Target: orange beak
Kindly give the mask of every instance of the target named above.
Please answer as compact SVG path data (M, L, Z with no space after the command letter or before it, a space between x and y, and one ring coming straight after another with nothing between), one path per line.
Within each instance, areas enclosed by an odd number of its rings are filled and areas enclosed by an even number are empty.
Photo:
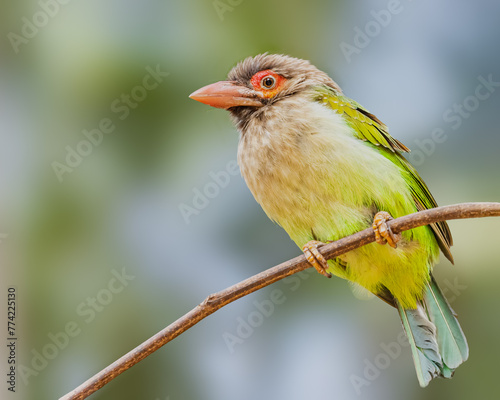
M261 107L263 104L259 99L264 97L258 92L250 89L232 81L223 81L205 86L192 93L189 97L195 100L213 107L225 109L228 109L232 107L243 106Z

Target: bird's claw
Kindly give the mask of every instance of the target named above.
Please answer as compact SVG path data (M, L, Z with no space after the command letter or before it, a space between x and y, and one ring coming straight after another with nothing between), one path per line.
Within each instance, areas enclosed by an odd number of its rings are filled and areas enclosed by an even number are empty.
M319 273L331 279L332 274L327 271L329 267L327 260L324 257L319 251L318 248L324 245L325 243L316 240L312 240L305 244L302 248L302 250L308 261Z
M393 248L397 248L397 244L401 239L401 233L395 235L387 224L387 221L394 219L389 213L384 211L380 211L375 214L373 223L372 227L374 230L377 243L383 245L387 243Z

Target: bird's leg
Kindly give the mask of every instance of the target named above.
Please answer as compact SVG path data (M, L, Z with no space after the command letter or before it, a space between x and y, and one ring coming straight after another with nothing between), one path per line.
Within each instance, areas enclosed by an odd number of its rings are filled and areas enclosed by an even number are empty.
M376 238L376 242L382 245L388 243L392 248L397 248L397 244L401 239L401 233L397 234L394 234L389 227L386 222L392 220L393 218L389 213L384 211L380 211L375 214L372 227L374 230Z
M318 248L326 244L316 240L312 240L305 244L302 248L302 250L308 261L319 273L329 278L333 275L326 270L329 268L327 261L321 253L319 252Z

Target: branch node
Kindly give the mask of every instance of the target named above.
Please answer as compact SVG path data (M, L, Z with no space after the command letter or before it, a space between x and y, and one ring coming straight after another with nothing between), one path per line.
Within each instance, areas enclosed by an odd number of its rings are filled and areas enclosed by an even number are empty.
M211 294L199 305L202 307L212 306L218 298L218 295L216 294Z

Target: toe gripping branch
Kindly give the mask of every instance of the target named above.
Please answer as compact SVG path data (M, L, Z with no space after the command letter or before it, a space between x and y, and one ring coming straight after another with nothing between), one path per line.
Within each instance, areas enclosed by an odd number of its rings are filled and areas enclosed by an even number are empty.
M376 242L382 245L389 244L393 248L397 248L397 244L401 239L401 233L395 235L390 228L386 223L394 218L386 211L380 211L375 214L372 227L374 229L376 240Z
M319 273L331 279L332 275L328 270L329 266L327 261L318 249L318 248L326 244L316 240L312 240L305 244L302 248L302 250L308 261Z

